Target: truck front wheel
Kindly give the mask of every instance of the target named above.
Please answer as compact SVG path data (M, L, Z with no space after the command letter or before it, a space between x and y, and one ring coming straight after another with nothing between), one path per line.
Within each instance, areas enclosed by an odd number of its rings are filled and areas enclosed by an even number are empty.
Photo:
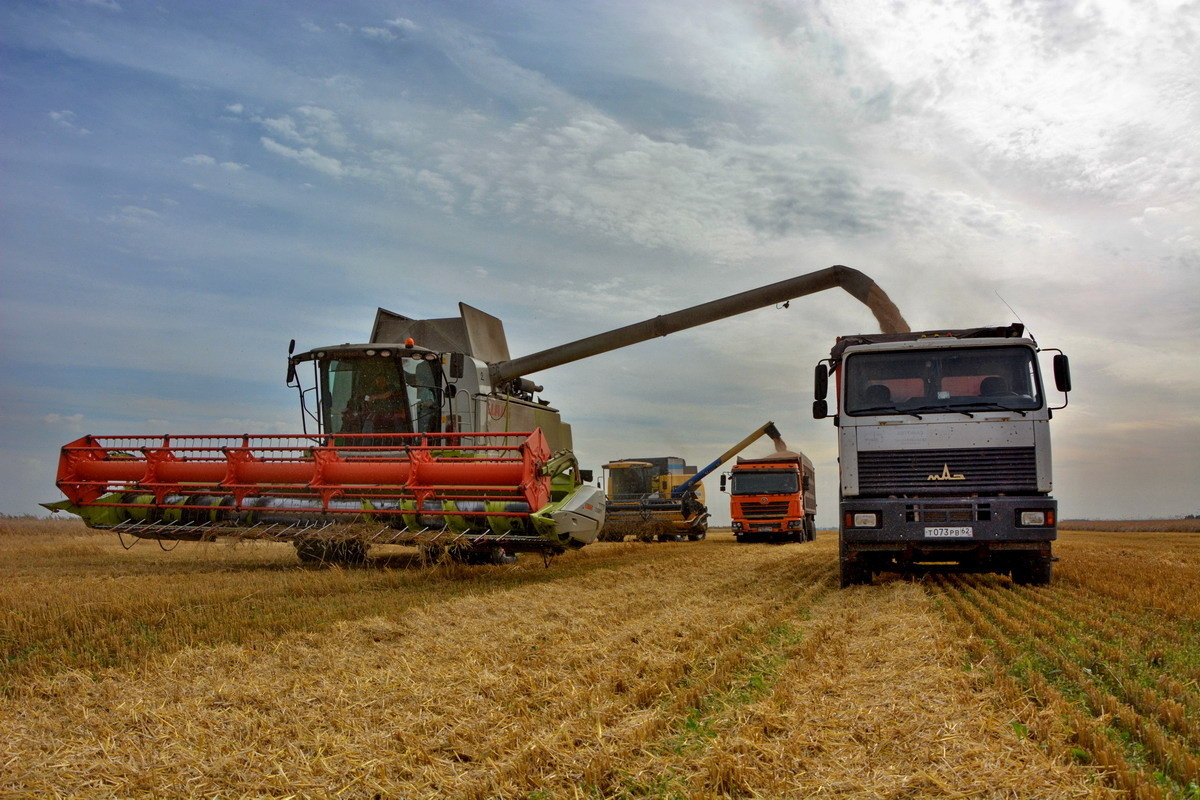
M860 563L852 561L842 560L840 563L840 588L846 588L855 585L866 584L870 584L872 580L872 574L870 570Z
M1022 585L1047 585L1051 583L1052 577L1052 560L1049 554L1035 553L1026 556L1012 568L1011 575L1015 584Z

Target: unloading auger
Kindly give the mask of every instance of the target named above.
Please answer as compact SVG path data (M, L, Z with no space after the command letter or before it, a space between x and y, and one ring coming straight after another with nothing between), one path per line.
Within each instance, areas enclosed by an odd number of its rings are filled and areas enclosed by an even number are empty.
M379 308L369 343L322 347L297 354L289 347L287 383L299 391L303 433L294 435L85 436L61 448L57 484L68 499L45 507L77 514L90 526L150 539L204 541L226 536L294 542L301 560L362 561L371 544L410 544L476 561L503 561L513 552L559 553L593 542L604 521L605 498L573 454L570 428L525 375L840 285L872 308L886 332L901 318L877 284L857 270L835 266L511 360L501 320L460 302L459 318L416 320Z

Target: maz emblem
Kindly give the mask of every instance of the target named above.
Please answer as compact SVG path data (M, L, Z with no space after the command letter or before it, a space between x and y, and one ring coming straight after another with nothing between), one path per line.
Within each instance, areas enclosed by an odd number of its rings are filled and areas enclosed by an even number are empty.
M949 470L948 464L945 463L942 474L930 474L927 478L927 480L935 481L952 480L965 480L965 475L960 473L958 474L951 474Z

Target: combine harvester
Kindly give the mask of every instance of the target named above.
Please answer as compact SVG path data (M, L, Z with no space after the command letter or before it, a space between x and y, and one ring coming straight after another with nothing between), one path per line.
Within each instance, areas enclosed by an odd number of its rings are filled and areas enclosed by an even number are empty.
M90 526L146 539L207 541L223 536L293 542L304 561L362 562L371 544L408 544L474 562L503 562L516 552L559 553L593 542L604 522L604 498L573 455L570 428L526 375L823 290L841 287L873 309L885 333L908 329L886 295L863 272L835 266L510 360L502 321L461 303L459 318L417 320L379 309L369 343L323 347L297 354L289 347L286 382L299 390L303 433L292 435L84 436L62 448L56 483L68 499L45 507L77 514ZM311 380L298 378L311 367Z
M768 422L700 470L686 465L681 457L666 457L616 460L602 466L607 474L605 523L599 535L600 541L623 541L629 534L642 541L696 541L704 539L707 533L709 515L701 480L766 433L777 444L782 442L778 431L772 422Z

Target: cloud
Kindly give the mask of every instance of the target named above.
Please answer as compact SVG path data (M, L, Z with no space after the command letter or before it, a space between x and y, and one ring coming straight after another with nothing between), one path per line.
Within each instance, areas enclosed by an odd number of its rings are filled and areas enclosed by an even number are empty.
M48 116L60 127L70 130L82 135L86 135L91 134L89 130L76 124L76 114L68 110L49 112Z
M309 146L299 150L285 146L267 137L261 137L260 142L268 151L295 161L313 170L335 177L342 177L347 173L340 160L322 155Z
M388 21L384 24L405 32L412 33L419 31L420 27L416 23L409 19L401 17L398 17Z
M257 120L269 131L277 136L299 143L314 146L322 143L341 150L349 147L349 140L336 114L331 110L315 106L308 105L295 108L292 113L296 116L288 115Z
M124 206L113 212L101 218L101 221L111 224L139 227L162 220L162 216L156 211L142 207L131 206Z
M397 34L393 31L386 28L374 27L363 27L358 30L367 38L382 41L393 41L398 38Z
M112 12L121 12L122 8L116 0L74 0L82 5L101 9Z
M226 105L225 110L231 113L239 115L244 112L244 108L243 104L237 103Z
M189 165L198 165L203 166L214 165L218 162L213 157L203 154L195 154L182 159L182 162Z
M43 421L49 425L59 428L64 428L69 431L74 432L83 432L83 414L63 415L54 413L43 415Z

